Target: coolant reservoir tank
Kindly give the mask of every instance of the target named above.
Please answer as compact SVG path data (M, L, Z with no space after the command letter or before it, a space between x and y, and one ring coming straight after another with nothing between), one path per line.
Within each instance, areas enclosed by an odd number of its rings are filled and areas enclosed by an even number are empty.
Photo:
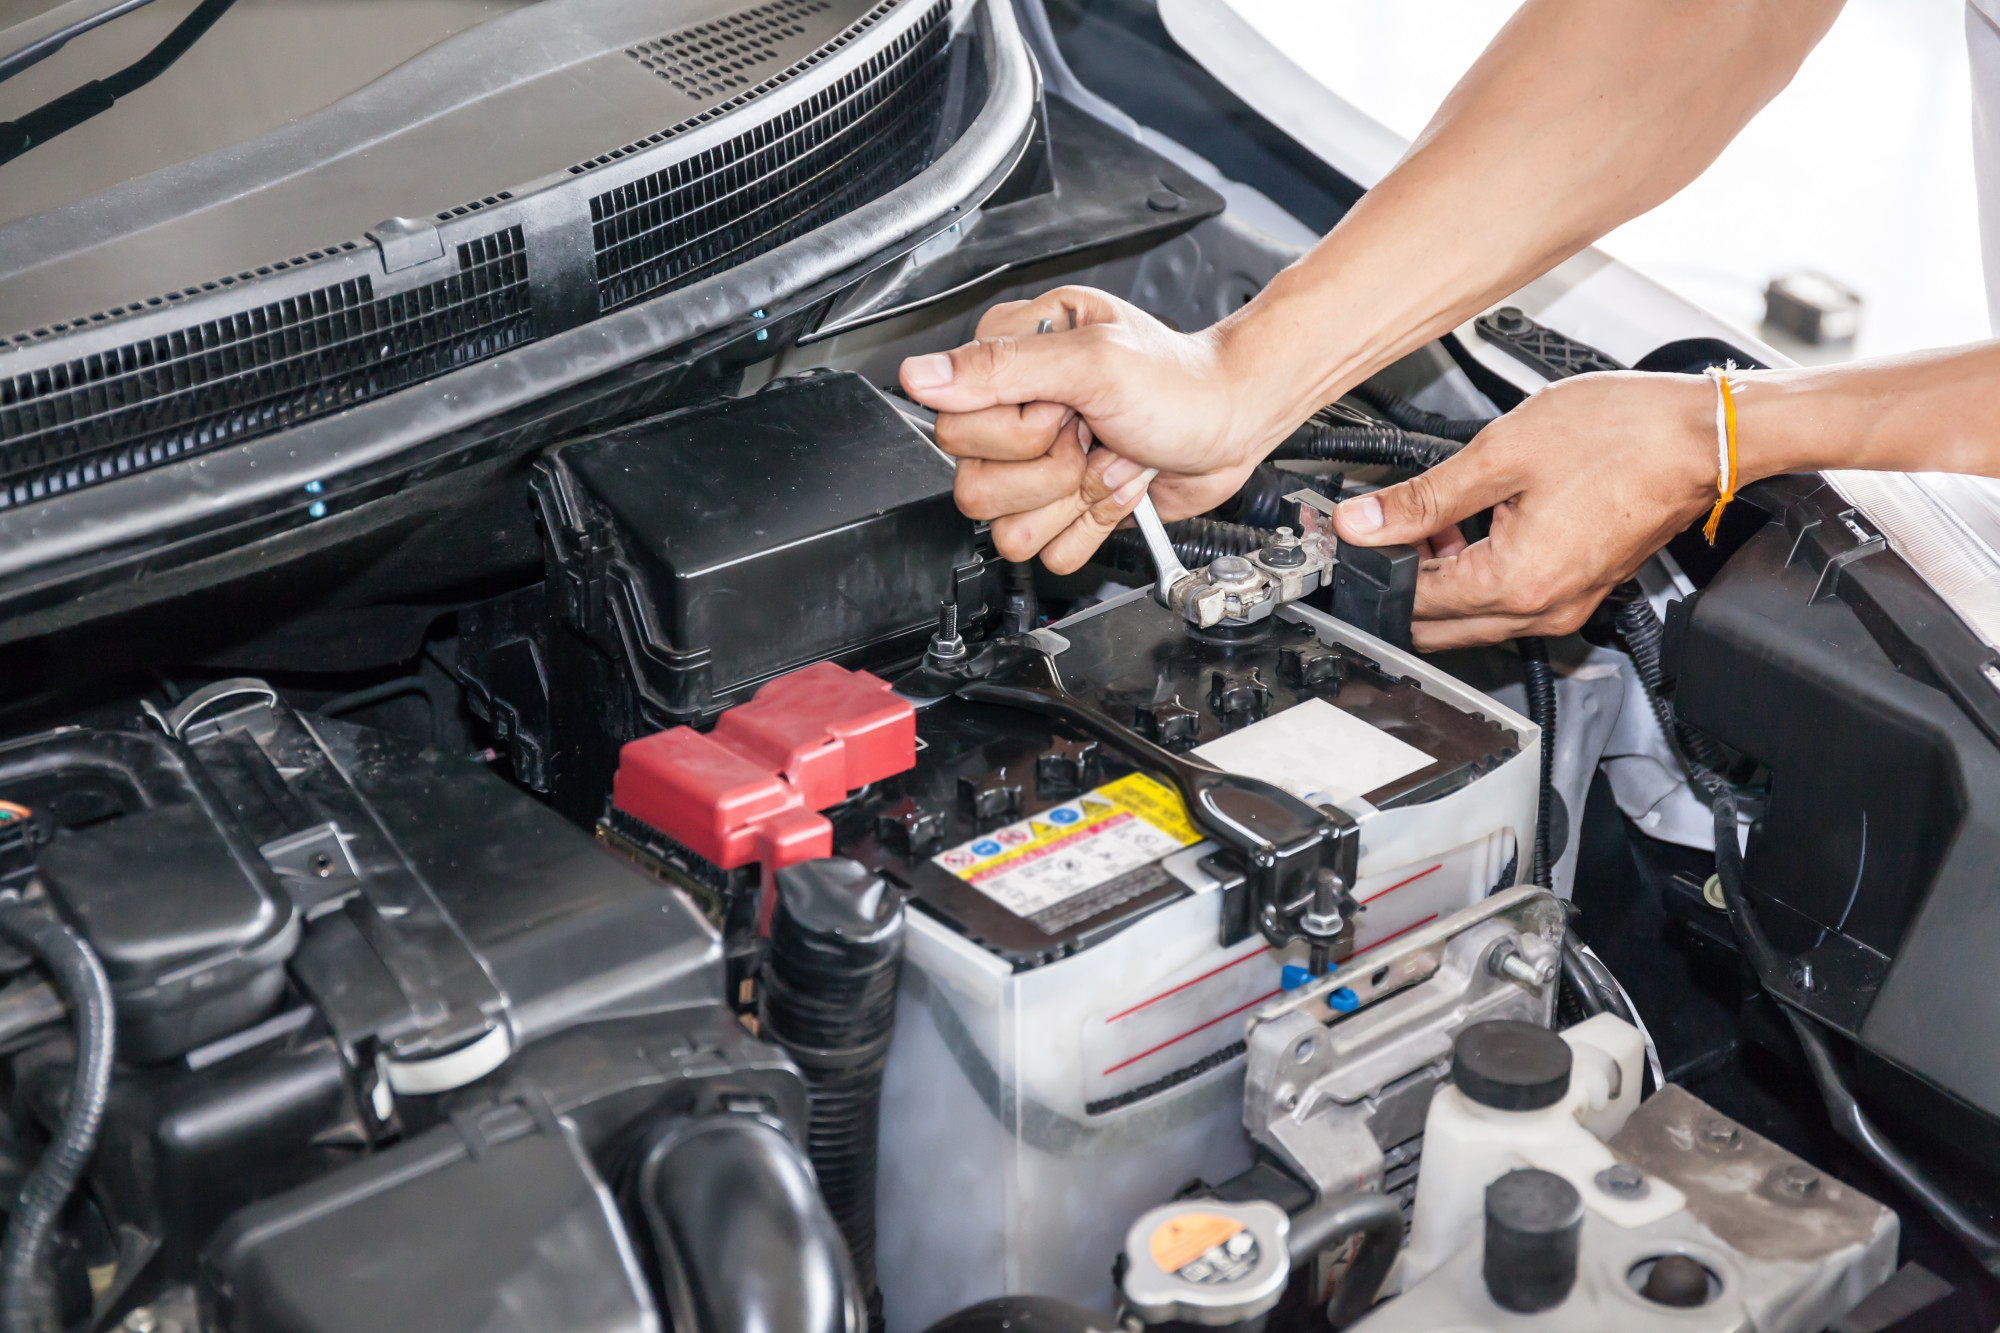
M1399 1275L1405 1288L1444 1263L1479 1234L1485 1216L1487 1187L1511 1172L1533 1169L1566 1179L1591 1210L1624 1227L1645 1225L1682 1207L1682 1194L1664 1182L1657 1182L1641 1197L1620 1197L1597 1187L1596 1177L1617 1163L1602 1137L1616 1133L1639 1100L1643 1042L1636 1028L1606 1013L1559 1034L1524 1021L1495 1021L1464 1028L1454 1043L1452 1083L1437 1090L1426 1119L1423 1154L1409 1242Z

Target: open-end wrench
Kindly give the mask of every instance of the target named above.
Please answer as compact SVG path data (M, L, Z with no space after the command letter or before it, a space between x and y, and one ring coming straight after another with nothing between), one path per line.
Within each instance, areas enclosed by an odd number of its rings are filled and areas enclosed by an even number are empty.
M1132 514L1156 569L1155 598L1162 606L1171 606L1170 595L1174 587L1191 574L1179 559L1149 494L1143 494ZM1054 320L1045 318L1039 322L1037 334L1054 332ZM1140 475L1149 483L1157 469L1149 469Z

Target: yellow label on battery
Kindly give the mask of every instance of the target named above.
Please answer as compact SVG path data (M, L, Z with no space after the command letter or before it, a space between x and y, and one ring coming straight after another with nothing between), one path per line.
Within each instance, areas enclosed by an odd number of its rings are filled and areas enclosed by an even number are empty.
M991 896L1016 913L1031 920L1055 906L1153 864L1162 857L1201 840L1176 792L1153 778L1135 773L933 856L934 863Z

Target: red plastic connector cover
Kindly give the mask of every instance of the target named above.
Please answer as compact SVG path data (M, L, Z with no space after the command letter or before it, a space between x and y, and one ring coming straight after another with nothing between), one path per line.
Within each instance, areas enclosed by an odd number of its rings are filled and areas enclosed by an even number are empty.
M915 763L915 711L876 676L821 662L768 682L746 703L723 713L709 734L681 726L626 744L621 750L613 791L614 807L656 829L725 870L761 861L766 880L778 867L831 854L832 825L817 812L841 801L851 790L907 770Z

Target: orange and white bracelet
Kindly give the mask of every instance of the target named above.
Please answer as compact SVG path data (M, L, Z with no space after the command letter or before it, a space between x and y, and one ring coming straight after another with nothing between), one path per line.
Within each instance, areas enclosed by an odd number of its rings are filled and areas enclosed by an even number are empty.
M1717 386L1716 424L1718 448L1718 497L1703 528L1704 535L1711 546L1716 542L1721 514L1734 497L1737 477L1736 413L1728 374L1737 370L1732 360L1719 367L1710 367L1705 373Z

